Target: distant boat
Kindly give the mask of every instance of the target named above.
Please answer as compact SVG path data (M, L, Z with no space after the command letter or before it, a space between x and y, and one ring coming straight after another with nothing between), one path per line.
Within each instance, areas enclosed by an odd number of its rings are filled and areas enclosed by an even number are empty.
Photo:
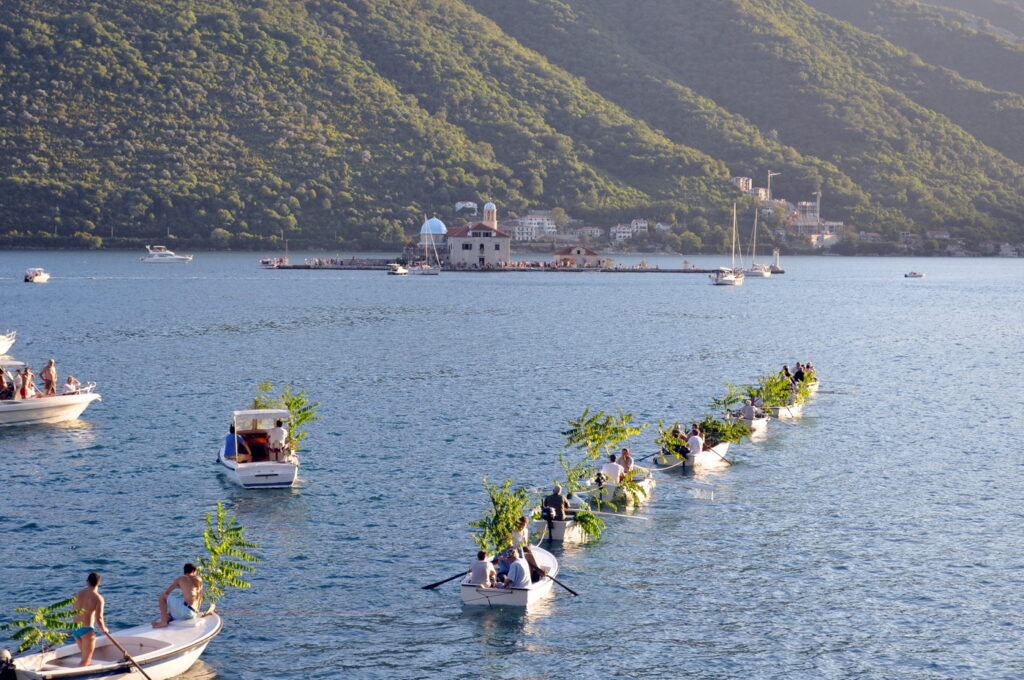
M920 272L912 271L903 275L906 278L925 278L925 274Z
M424 260L410 266L409 273L413 275L439 275L441 271L441 262L436 247L434 236L447 234L447 229L443 222L435 217L424 221L419 234L427 240L420 240L424 250Z
M278 257L274 258L270 257L264 257L259 261L260 267L268 269L275 269L289 264L289 261L287 257Z
M713 285L728 286L742 286L744 281L744 273L736 267L736 243L737 237L736 214L736 207L734 203L733 208L732 237L731 248L732 246L731 263L730 268L722 267L709 276Z
M560 566L554 555L540 547L532 546L531 551L537 567L546 574L525 588L498 588L471 584L471 574L464 577L460 584L461 596L464 605L475 606L498 606L527 607L551 593L554 582L551 577L556 577Z
M404 276L409 274L409 269L405 268L405 267L398 263L389 263L387 273L389 275Z
M743 269L743 273L747 276L753 278L769 278L772 273L772 269L769 265L755 262L756 256L756 240L759 208L755 209L753 226L752 231L751 264L749 268Z
M147 263L187 263L192 261L194 255L177 255L162 245L152 246L146 245L147 255L140 258L140 261Z
M71 393L59 394L46 396L38 393L28 398L21 398L16 394L21 389L16 378L14 382L16 396L12 399L0 400L0 426L15 426L56 423L78 419L90 404L101 399L100 395L92 391L95 387L95 383L90 383ZM0 370L22 368L26 365L21 361L0 360Z
M46 272L41 268L29 268L24 275L24 282L33 283L44 283L48 282L50 278L50 274Z
M7 333L0 335L0 355L8 354L7 353L15 342L16 338L16 331L8 331Z
M299 460L294 454L287 450L275 461L273 452L269 449L268 432L277 420L282 420L289 432L291 415L287 409L254 409L232 412L232 420L235 430L248 447L253 457L250 461L236 462L238 443L234 443L234 450L229 451L227 437L218 451L218 462L227 469L229 478L245 489L277 489L292 487L297 479Z

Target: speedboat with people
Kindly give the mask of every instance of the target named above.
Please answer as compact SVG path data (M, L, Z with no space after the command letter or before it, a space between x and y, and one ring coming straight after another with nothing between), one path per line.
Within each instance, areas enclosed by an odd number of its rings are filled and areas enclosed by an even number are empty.
M0 426L14 426L56 423L78 419L92 402L101 400L101 395L94 392L95 384L77 385L61 394L46 395L36 393L33 387L30 397L24 397L21 389L20 380L13 377L5 370L11 368L16 369L26 367L23 362L11 360L0 360L0 370L5 372L4 382L13 392L13 398L0 399Z
M50 279L50 274L46 272L43 268L30 268L26 270L24 277L24 282L33 283L47 283Z
M212 613L192 619L170 622L166 627L155 628L151 625L141 625L119 631L111 637L99 635L96 640L96 648L90 665L81 667L81 652L76 644L63 645L52 650L15 657L9 664L12 675L8 676L3 668L4 662L0 659L0 677L21 680L134 680L139 679L139 668L150 680L166 680L183 674L197 661L212 640L221 632L223 625L220 617Z
M472 574L467 574L460 582L461 599L465 606L496 606L527 607L550 594L554 584L553 577L557 576L559 569L558 561L553 554L537 546L531 546L531 552L536 566L543 575L538 574L539 578L524 588L512 588L494 587L472 584Z
M925 274L921 272L912 271L903 275L906 278L925 278Z
M289 265L289 259L286 257L263 257L259 262L260 266L265 269L275 269Z
M192 261L194 255L178 255L161 245L154 246L146 245L147 255L140 258L140 261L146 263L187 263Z
M231 433L223 441L218 454L218 463L227 469L229 478L246 489L271 489L288 488L295 484L300 463L298 457L293 450L290 439L286 438L282 447L276 449L272 430L276 429L279 420L286 433L290 431L291 414L285 409L251 409L232 412Z
M396 263L389 263L387 273L389 275L404 276L409 274L409 269L403 266L399 263L395 262Z
M0 334L0 355L4 355L8 353L10 349L16 341L16 331L9 331L4 334Z

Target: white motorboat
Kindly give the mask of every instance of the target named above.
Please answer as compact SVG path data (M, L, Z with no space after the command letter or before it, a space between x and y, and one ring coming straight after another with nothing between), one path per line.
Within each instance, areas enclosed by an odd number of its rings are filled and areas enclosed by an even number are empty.
M531 550L537 565L547 575L525 588L505 588L487 587L471 584L469 574L460 583L461 596L464 606L499 606L526 607L550 594L554 584L552 578L557 576L559 568L558 562L554 555L540 547L532 546Z
M278 257L274 258L270 257L263 257L259 262L260 266L265 269L274 269L289 265L289 261L287 257Z
M24 277L24 282L33 283L47 283L50 279L50 274L46 272L41 268L30 268L26 270Z
M736 216L736 207L734 203L733 210L731 260L731 267L722 267L709 275L709 277L713 285L728 286L742 286L745 278L742 270L737 268L736 263L736 241L737 237Z
M146 245L147 255L140 258L140 261L146 263L187 263L192 261L194 255L178 255L161 245L154 246Z
M75 393L46 396L38 395L23 399L16 394L16 398L0 400L0 426L14 426L56 423L78 419L92 402L101 400L101 395L94 392L95 383L89 383L79 388ZM8 368L20 368L26 366L22 361L0 360L0 370Z
M241 436L252 455L252 461L236 462L238 443L233 439L232 450L228 450L228 438L222 442L218 455L218 463L225 467L231 480L247 489L274 489L291 487L296 483L299 464L298 457L292 452L287 451L276 460L268 446L268 431L273 428L276 420L282 420L290 431L290 412L283 409L252 409L232 412L232 420L236 433Z
M4 334L0 334L0 355L6 355L16 340L16 331L9 331Z
M389 263L387 273L389 275L404 276L409 274L409 269L405 268L405 267L398 263Z
M925 278L925 274L921 272L912 271L903 275L906 278Z
M150 625L142 625L118 631L113 637L131 656L152 680L165 680L183 674L197 661L208 645L222 631L222 621L216 613L185 621L172 621L166 628L154 628ZM92 664L80 667L81 657L77 644L64 645L46 652L19 656L14 659L14 679L19 680L137 680L140 676L137 669L111 641L107 636L99 635L97 641Z

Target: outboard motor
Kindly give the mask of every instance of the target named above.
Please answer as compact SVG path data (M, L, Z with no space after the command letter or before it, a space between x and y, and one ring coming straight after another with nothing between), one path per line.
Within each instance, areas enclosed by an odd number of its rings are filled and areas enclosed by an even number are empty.
M541 517L547 524L548 539L549 543L553 541L553 530L554 512L553 508L547 507L542 508Z

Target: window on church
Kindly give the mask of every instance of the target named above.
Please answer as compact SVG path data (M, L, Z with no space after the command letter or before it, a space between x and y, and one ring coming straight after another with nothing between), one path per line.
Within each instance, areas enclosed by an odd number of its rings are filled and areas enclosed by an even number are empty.
M472 250L472 244L468 243L464 243L463 245L462 243L462 250Z
M501 249L501 245L500 243L496 243L494 247L494 248L496 251L500 251Z

